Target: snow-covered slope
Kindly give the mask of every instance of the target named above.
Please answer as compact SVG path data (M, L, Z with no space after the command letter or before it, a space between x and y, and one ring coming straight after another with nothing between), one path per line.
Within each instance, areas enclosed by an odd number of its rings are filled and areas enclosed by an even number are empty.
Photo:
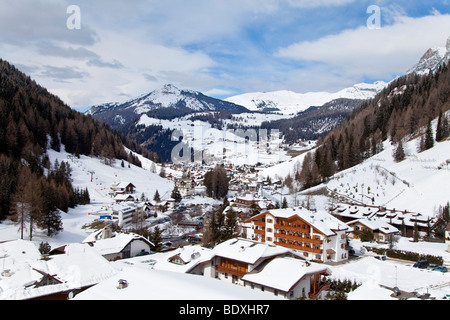
M150 169L151 161L140 156L142 163L142 168L126 163L122 168L121 161L117 160L112 165L105 165L99 158L93 157L89 157L81 155L80 158L75 158L64 151L59 152L49 149L48 154L51 163L54 163L56 159L60 162L65 161L69 163L72 170L71 178L74 188L88 189L91 201L91 204L70 209L68 213L62 213L63 226L64 230L52 238L48 238L43 232L38 231L32 239L42 239L49 242L53 248L68 243L80 243L87 235L82 226L99 218L95 213L104 207L113 204L114 200L109 193L113 183L123 182L127 183L131 182L137 187L134 196L140 198L142 194L149 199L152 199L157 189L162 199L168 199L174 186L173 182L166 179L162 178L157 174L160 170L156 164L156 173L152 173ZM0 225L0 242L20 238L17 228L7 224L5 225ZM168 174L170 169L168 167L166 173Z
M278 109L282 114L294 114L303 111L312 106L321 106L328 102L341 98L364 100L372 98L384 88L387 84L382 81L378 81L372 84L361 83L334 93L324 92L320 92L298 93L286 90L270 92L262 92L248 93L227 98L226 101L241 105L252 111L274 110Z
M383 206L411 212L418 212L427 216L432 216L436 213L436 209L450 201L450 144L450 140L436 143L434 147L420 153L416 151L420 139L416 138L403 144L407 159L398 163L394 161L393 154L395 147L390 142L386 141L382 152L368 159L355 167L339 172L332 177L329 182L320 186L345 197L349 200L360 202L370 205ZM289 174L294 178L296 170L300 170L305 154L303 154L288 161L263 170L260 175L264 177L279 178L283 179ZM433 124L435 131L437 121L435 120Z

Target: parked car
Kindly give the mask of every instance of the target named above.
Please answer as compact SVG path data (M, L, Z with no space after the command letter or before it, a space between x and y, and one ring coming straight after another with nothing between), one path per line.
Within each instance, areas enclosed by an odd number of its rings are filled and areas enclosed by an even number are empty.
M437 267L439 266L436 264L431 264L426 268L429 270L433 270Z
M426 269L429 265L429 262L426 260L421 260L423 261L418 261L412 266L414 267L422 269Z
M387 257L384 255L379 255L375 256L375 259L377 259L381 261L386 261Z
M437 266L437 267L433 269L433 271L437 271L445 273L449 271L448 270L447 267L443 266Z

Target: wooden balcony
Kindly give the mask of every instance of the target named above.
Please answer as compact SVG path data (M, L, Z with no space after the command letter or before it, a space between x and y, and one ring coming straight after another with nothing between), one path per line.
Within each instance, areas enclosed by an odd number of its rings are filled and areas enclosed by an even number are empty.
M254 234L265 235L265 230L253 229L253 232L256 233Z
M315 292L310 292L309 294L309 298L313 300L315 300L320 293L325 290L330 290L330 286L332 286L328 283L322 283L324 284L320 284L316 289L315 287Z
M283 234L283 233L276 232L274 235L275 237L287 240L299 241L313 244L317 244L319 245L323 244L323 240L310 238L300 236L296 235Z
M246 273L247 275L247 270L246 268L234 267L229 267L231 266L226 267L221 265L217 265L216 267L216 271L225 273L236 276L241 277L243 277Z
M288 231L292 231L306 233L310 233L310 227L308 226L305 228L301 228L297 226L296 227L290 226L285 223L284 225L279 223L277 223L274 225L275 229L278 229Z
M262 226L264 227L266 223L264 222L266 221L260 221L257 220L253 221L253 224L256 226Z
M296 244L298 243L293 243L276 241L275 244L281 246L288 248L314 253L320 254L324 253L322 249L317 249L312 247L308 247L301 245Z

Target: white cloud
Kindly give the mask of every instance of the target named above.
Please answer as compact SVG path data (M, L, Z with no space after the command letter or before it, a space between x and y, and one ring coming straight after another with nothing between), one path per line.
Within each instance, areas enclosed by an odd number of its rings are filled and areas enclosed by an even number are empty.
M325 7L336 6L340 6L355 2L355 0L313 0L315 1L307 0L288 0L288 4L292 6L292 7L305 8Z
M365 27L343 31L338 34L324 37L314 41L307 41L295 44L278 50L276 57L301 61L314 62L326 65L331 70L350 76L363 75L370 78L378 78L382 79L396 74L400 75L413 66L428 48L435 46L444 46L447 39L450 35L450 15L439 15L435 15L418 18L412 18L403 16L397 17L392 25L384 26L377 30L370 30Z

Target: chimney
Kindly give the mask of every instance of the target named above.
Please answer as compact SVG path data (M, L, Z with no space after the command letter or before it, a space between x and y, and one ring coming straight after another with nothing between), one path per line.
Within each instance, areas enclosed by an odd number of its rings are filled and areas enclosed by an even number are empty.
M124 289L128 287L128 282L126 280L120 279L119 282L119 284L117 288L120 289Z
M112 232L110 228L109 227L105 227L102 232L102 239L108 239L112 237Z

